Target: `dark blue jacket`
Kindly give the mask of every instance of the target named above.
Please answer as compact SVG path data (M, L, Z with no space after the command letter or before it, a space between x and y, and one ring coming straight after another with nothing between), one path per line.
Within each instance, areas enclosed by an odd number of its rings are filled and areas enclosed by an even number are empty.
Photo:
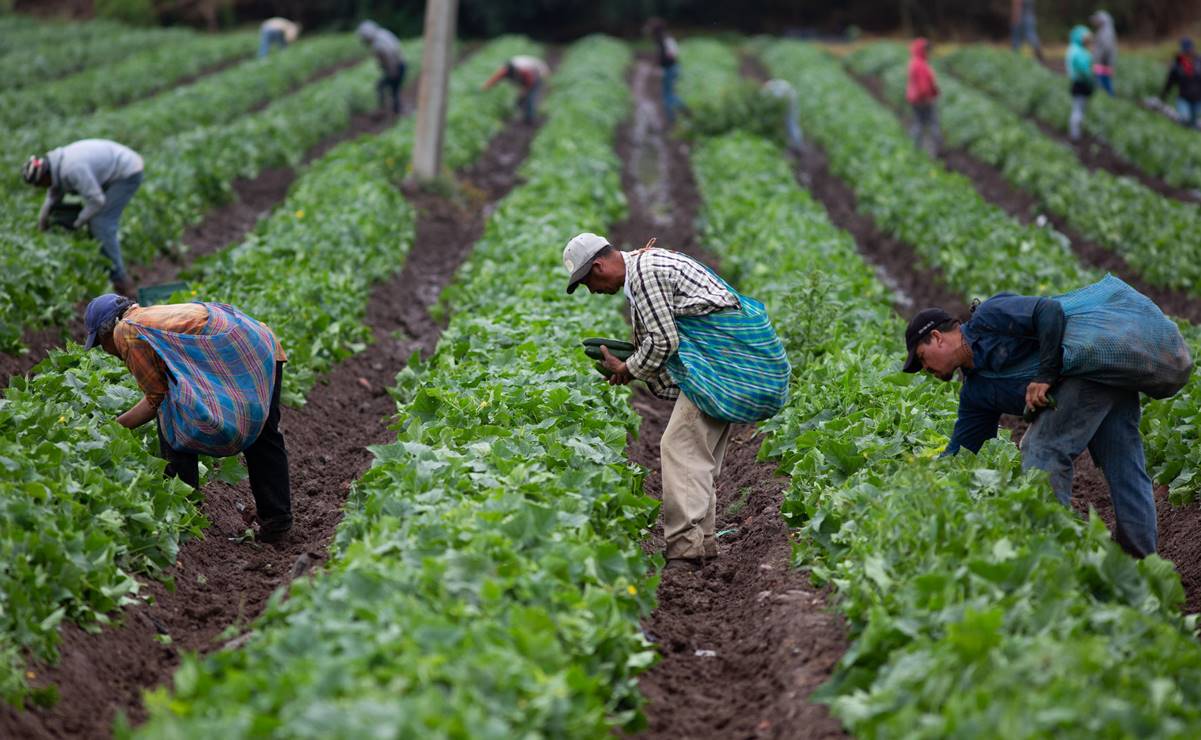
M961 390L958 416L950 442L943 455L955 454L962 447L976 453L984 442L995 437L1001 414L1020 415L1024 412L1026 387L1035 380L1052 384L1058 379L1062 364L1062 339L1066 321L1061 305L1053 299L1002 293L980 304L969 321L960 327L972 354L974 368L963 368L965 380Z

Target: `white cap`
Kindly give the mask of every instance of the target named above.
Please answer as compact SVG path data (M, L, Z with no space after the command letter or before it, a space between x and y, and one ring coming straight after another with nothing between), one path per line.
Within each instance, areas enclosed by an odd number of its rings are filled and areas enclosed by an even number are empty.
M563 257L564 265L569 275L569 282L567 286L567 293L571 294L575 291L581 281L587 276L591 269L593 260L598 253L610 245L606 238L586 232L577 235L569 241L564 250Z

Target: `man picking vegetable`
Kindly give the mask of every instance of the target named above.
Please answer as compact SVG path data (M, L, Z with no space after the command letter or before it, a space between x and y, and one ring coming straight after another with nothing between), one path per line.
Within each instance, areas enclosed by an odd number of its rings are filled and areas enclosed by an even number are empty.
M356 33L362 43L370 46L381 69L382 76L377 83L377 92L381 109L385 108L385 89L390 93L392 112L398 116L401 111L401 90L403 86L406 68L399 40L392 32L369 20L364 20L358 27Z
M661 442L664 526L669 569L696 570L718 554L715 532L716 497L715 488L733 423L751 423L771 417L786 404L791 370L784 350L761 303L741 295L704 265L678 252L648 247L628 254L616 250L602 236L582 232L567 244L563 257L568 276L567 292L572 294L581 283L593 293L614 294L623 290L631 308L635 350L623 361L602 347L601 353L611 384L624 385L642 379L656 396L676 402Z
M482 86L482 90L488 90L502 79L509 79L520 87L522 92L517 105L523 110L524 122L531 125L534 121L538 99L545 81L551 72L545 62L533 56L519 55L511 58L490 77Z
M84 321L88 333L84 349L99 346L125 363L144 394L144 398L116 419L121 425L133 429L157 417L160 451L168 463L165 474L179 478L195 488L199 486L198 455L229 456L244 452L260 527L258 539L265 542L279 541L293 525L287 453L279 427L282 374L286 356L272 330L225 303L195 303L142 307L121 295L107 294L94 299L87 308Z
M1034 420L1022 439L1023 467L1048 471L1054 493L1065 506L1071 501L1074 460L1087 448L1107 479L1117 522L1116 540L1131 554L1140 558L1156 551L1157 521L1151 481L1147 474L1140 431L1140 391L1157 398L1172 395L1187 382L1193 363L1176 326L1148 299L1111 276L1095 284L1056 298L1019 296L1002 292L979 305L965 324L936 307L915 314L907 328L905 372L926 371L947 382L958 369L963 377L958 416L945 456L956 454L962 447L974 452L996 435L1001 414L1023 415Z
M128 293L131 288L122 257L119 239L119 224L122 213L140 186L143 178L143 159L137 152L116 142L102 139L86 139L52 150L44 156L30 156L22 168L22 177L27 184L48 189L39 215L38 226L43 232L50 227L51 211L61 204L66 194L78 194L85 202L71 227L77 229L87 224L95 238L99 240L102 252L111 262L110 278L117 292Z

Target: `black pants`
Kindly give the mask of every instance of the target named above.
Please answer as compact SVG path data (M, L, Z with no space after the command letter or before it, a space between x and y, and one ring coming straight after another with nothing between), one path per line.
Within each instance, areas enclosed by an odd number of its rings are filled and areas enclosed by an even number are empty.
M244 450L251 488L260 524L264 531L285 529L292 524L290 485L287 454L283 437L279 430L280 408L283 362L276 362L275 385L268 417L261 433L254 443ZM195 488L199 486L198 456L194 453L179 451L170 447L164 437L160 426L158 432L161 455L169 462L164 473L169 477L176 477Z
M377 83L377 92L381 109L385 104L385 90L389 91L391 95L393 113L397 114L401 113L401 93L407 68L404 63L399 63L395 76L384 75Z

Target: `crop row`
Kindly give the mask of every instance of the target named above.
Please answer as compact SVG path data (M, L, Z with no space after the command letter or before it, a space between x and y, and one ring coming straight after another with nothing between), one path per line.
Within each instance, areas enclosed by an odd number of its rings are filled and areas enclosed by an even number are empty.
M1166 198L1129 178L1116 176L1103 170L1091 171L1080 162L1071 148L1047 137L1035 125L1020 118L993 99L944 74L941 80L940 114L945 124L945 135L952 144L967 148L974 156L996 167L1011 183L1038 198L1041 203L1075 229L1121 255L1150 283L1188 291L1201 297L1201 244L1194 239L1201 231L1201 208ZM878 44L866 47L849 58L850 68L860 74L881 75L887 97L899 108L904 104L906 50L898 44Z
M351 35L340 34L307 40L290 46L280 53L261 60L254 59L202 79L118 109L105 110L66 118L27 119L21 127L7 133L6 145L0 157L0 167L13 172L30 153L43 153L54 147L82 138L110 138L137 149L153 146L171 136L195 128L231 121L260 104L282 95L323 69L364 56L361 46ZM5 205L15 204L13 193L30 200L29 190L19 179L5 178L2 192L7 191Z
M244 648L185 660L175 677L175 692L150 695L151 720L141 730L146 737L256 736L519 737L598 737L638 716L633 673L652 659L636 623L653 599L638 541L656 508L639 493L640 475L623 456L627 438L638 426L625 394L603 384L577 346L580 336L622 332L618 312L598 312L564 294L558 250L579 229L601 230L623 216L619 165L612 148L615 128L630 106L623 75L632 55L621 43L592 37L572 45L556 73L545 110L548 118L521 170L527 181L503 200L488 220L484 236L444 299L454 315L433 357L398 376L398 442L374 448L376 463L354 487L329 571L293 584L288 599L275 599Z
M132 435L112 421L115 414L132 405L140 395L122 365L112 357L74 347L52 354L29 379L15 378L0 405L0 460L10 473L0 485L0 548L7 566L0 577L5 609L0 611L0 684L8 701L21 701L27 692L23 675L25 650L42 659L54 659L58 624L66 618L92 630L107 622L106 612L137 597L135 573L153 575L174 561L180 539L197 534L205 524L187 487L162 478L163 462L151 454L157 445L151 425ZM288 400L299 401L317 373L370 338L360 325L371 280L398 269L413 239L413 213L393 185L404 168L412 127L408 119L386 134L344 143L312 166L297 182L285 207L242 244L228 263L215 259L200 297L232 301L276 328L289 354ZM450 117L449 139L471 141L462 150L478 152L511 105L512 91L498 90L473 101L476 112ZM530 48L528 43L507 39L482 49L455 77L461 90L512 54ZM301 213L312 214L311 230L298 231ZM267 307L256 293L267 290L279 304ZM251 268L263 275L248 283ZM32 699L50 700L52 689Z
M1196 135L1157 113L1143 109L1133 102L1119 98L1110 98L1104 93L1092 96L1083 128L1112 147L1116 153L1147 172L1177 186L1201 188L1201 147L1197 146ZM1032 116L1057 129L1067 130L1071 102L1067 79L1031 60L1002 50L973 45L961 48L947 58L947 63L956 75L994 96L1017 113Z
M122 219L122 250L128 264L142 263L173 248L187 226L198 221L207 209L231 198L233 181L238 177L254 177L264 167L298 164L306 150L348 125L351 114L367 110L373 103L371 63L364 63L289 94L260 111L229 122L183 131L141 151L146 161L146 179ZM107 278L96 244L83 234L68 234L60 231L38 232L35 224L38 204L33 193L12 194L13 208L0 217L0 257L8 268L0 279L0 349L16 350L24 327L66 324L79 299L102 288Z
M0 90L18 89L61 76L89 66L102 65L151 47L179 43L193 36L194 32L182 29L135 29L107 23L99 24L84 24L83 31L77 33L74 26L65 25L39 39L14 41L12 49L0 57L0 68L5 71L0 80Z
M187 77L201 73L218 64L250 56L254 49L254 36L248 32L216 35L195 35L142 51L108 65L89 68L76 74L30 88L0 92L0 125L11 130L26 126L31 122L50 117L78 116L100 108L112 108L170 87Z
M1095 516L1087 525L1055 500L1042 474L1021 475L1018 451L1009 443L990 442L980 454L935 460L957 401L951 388L930 378L900 374L903 324L892 314L885 291L856 253L852 238L832 226L820 206L798 189L781 148L755 136L733 134L701 143L692 155L703 204L704 240L747 293L764 298L789 349L798 390L783 415L765 425L771 434L764 448L792 478L784 513L799 532L795 561L837 590L839 607L849 618L854 642L821 695L852 732L868 737L1031 736L1052 735L1170 737L1192 734L1201 726L1201 651L1192 637L1193 620L1180 617L1183 590L1170 564L1156 556L1137 563L1122 553ZM802 70L796 44L784 42L767 52L778 72Z
M811 94L801 104L802 125L827 152L832 170L854 188L860 209L872 216L879 227L911 245L922 259L941 270L951 286L965 295L983 298L1004 290L1037 295L1064 292L1096 280L1100 275L1076 261L1065 237L1052 231L1023 226L981 198L968 179L943 169L940 164L913 146L897 118L862 89L823 51L802 45L771 46L764 59L775 73L787 76ZM1201 385L1193 381L1177 398L1145 404L1142 425L1149 470L1158 483L1169 484L1175 502L1193 499L1201 488L1201 452L1196 451L1201 409ZM1201 333L1195 326L1181 325L1194 354L1201 352Z

